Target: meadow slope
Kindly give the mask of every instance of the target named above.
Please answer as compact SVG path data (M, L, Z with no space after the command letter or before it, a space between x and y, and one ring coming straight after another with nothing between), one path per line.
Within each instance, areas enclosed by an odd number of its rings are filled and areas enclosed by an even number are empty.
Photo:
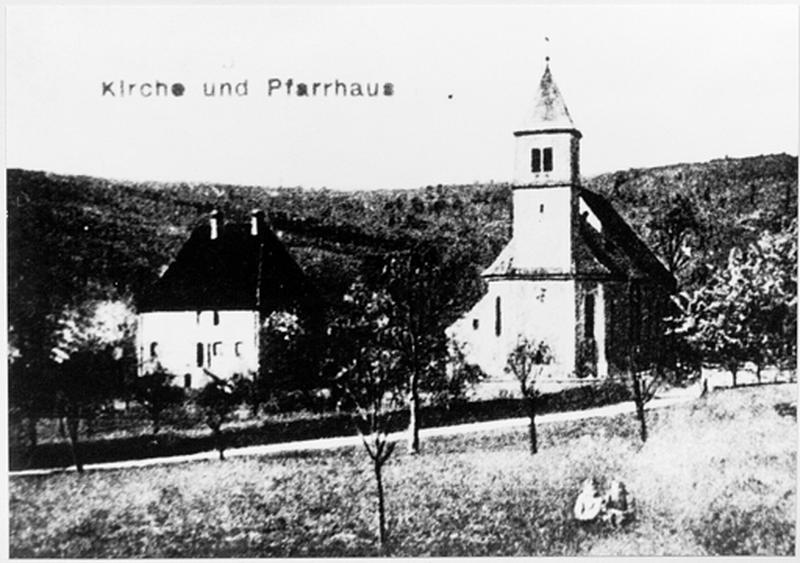
M641 447L632 415L543 426L540 453L533 457L528 454L523 429L428 440L421 456L395 455L386 468L391 554L401 556L514 555L687 555L734 554L789 555L795 552L796 480L796 384L721 390L687 405L651 412L652 437ZM376 555L374 485L367 457L360 448L325 453L198 463L167 467L10 479L10 545L12 557L105 557L359 556ZM582 481L591 475L602 479L621 478L636 497L637 519L622 529L577 525L571 518L572 504Z

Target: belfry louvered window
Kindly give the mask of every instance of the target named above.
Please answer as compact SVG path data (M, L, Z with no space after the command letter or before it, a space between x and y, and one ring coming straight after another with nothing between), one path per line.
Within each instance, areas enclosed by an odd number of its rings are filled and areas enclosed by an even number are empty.
M542 157L540 149L536 148L537 149L532 149L531 154L531 172L541 172L541 165Z
M543 149L535 148L531 150L531 172L537 173L542 171L547 172L552 171L553 167L553 150L551 146Z
M543 151L543 170L546 172L552 171L553 167L553 153L552 148L545 148Z

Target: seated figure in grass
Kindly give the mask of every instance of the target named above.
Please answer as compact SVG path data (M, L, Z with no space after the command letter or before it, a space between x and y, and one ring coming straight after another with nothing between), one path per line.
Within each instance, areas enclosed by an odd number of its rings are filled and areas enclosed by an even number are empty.
M624 484L618 480L613 481L605 494L600 493L598 484L595 479L591 478L584 481L581 493L576 500L574 511L575 519L582 522L590 522L598 519L615 527L622 525L632 518L634 508L633 501Z
M595 520L603 510L606 500L604 496L599 493L595 479L591 478L584 481L581 493L576 500L574 511L574 516L576 520L583 522L587 522Z
M633 517L634 507L634 501L632 497L628 492L623 482L617 480L612 482L606 495L604 501L604 510L602 516L603 521L609 523L616 527L626 523Z

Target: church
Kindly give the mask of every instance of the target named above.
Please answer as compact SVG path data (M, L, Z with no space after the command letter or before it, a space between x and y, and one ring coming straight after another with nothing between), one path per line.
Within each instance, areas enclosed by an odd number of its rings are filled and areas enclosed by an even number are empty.
M645 345L657 339L676 283L674 278L603 196L580 187L580 142L582 135L574 124L550 70L548 58L534 105L515 133L515 163L513 181L512 236L510 242L482 273L488 291L473 307L446 330L450 341L460 348L467 363L479 366L488 377L475 391L479 398L519 395L518 382L505 369L509 354L522 339L546 344L552 356L537 387L544 392L593 383L625 373L631 348L635 348L640 366L655 360L658 347Z

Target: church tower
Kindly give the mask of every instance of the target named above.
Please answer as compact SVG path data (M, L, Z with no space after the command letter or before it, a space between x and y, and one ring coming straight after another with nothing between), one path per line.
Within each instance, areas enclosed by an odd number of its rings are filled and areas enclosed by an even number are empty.
M605 198L580 186L579 148L581 133L573 123L547 61L534 103L515 135L512 238L481 275L486 282L486 292L474 306L447 329L447 335L462 357L454 356L453 367L462 362L478 366L489 376L480 386L480 396L487 398L519 393L519 384L507 369L509 356L521 342L546 344L551 359L537 377L537 390L547 393L570 386L593 384L627 369L630 350L646 336L660 333L659 322L676 284L671 275Z
M539 85L538 97L521 128L513 133L516 137L515 164L513 180L513 237L517 242L514 255L514 264L517 268L567 275L571 270L571 233L580 180L579 163L579 145L581 134L575 127L562 97L552 77L548 62Z

